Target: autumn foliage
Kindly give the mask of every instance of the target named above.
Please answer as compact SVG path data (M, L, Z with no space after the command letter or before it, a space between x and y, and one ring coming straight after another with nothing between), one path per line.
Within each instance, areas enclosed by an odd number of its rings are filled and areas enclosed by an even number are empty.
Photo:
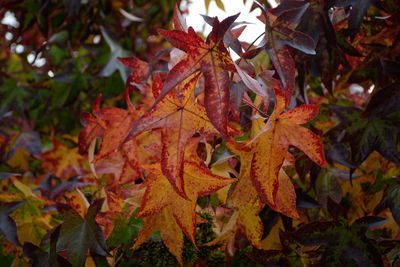
M370 266L397 265L400 261L400 167L399 140L400 5L393 1L300 1L284 0L275 9L255 1L253 7L261 10L260 20L266 25L260 44L254 45L254 40L238 41L247 22L238 22L239 13L221 20L204 16L204 20L213 27L206 39L189 27L177 5L170 4L172 29L158 25L157 37L148 38L147 54L140 56L139 48L132 46L135 55L127 55L103 26L97 28L111 49L110 58L99 68L95 59L81 51L73 54L84 67L77 77L89 69L94 78L90 85L116 75L127 80L123 89L115 93L111 90L73 92L73 82L64 102L52 108L59 110L70 107L79 111L81 126L71 126L71 131L58 123L62 119L43 106L42 112L55 117L48 123L29 111L34 105L22 106L13 111L12 101L26 101L13 95L8 88L14 80L30 89L35 87L45 97L48 90L53 95L49 102L63 96L56 85L64 76L34 81L0 65L7 78L1 78L0 96L10 101L1 105L0 147L4 155L1 166L0 227L3 256L15 266L172 266L176 265L199 266ZM112 7L134 22L142 25L140 18L127 14L122 3ZM9 49L1 54L13 66L17 54ZM65 5L70 17L87 10ZM84 98L90 105L80 110L73 103ZM233 61L230 50L238 54L240 58ZM33 27L43 35L39 22ZM143 12L147 12L151 5L143 5Z

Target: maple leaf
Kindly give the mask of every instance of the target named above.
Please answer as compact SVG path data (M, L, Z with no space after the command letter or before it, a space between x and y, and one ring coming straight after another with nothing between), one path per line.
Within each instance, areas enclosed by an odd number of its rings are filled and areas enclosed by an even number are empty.
M96 162L112 153L122 145L129 134L134 123L137 119L137 114L130 100L129 95L128 89L125 94L125 98L128 108L128 110L117 108L106 108L95 111L93 113L96 117L101 119L106 122L105 129L104 133L102 137L102 141L100 146L99 151L94 160L93 163Z
M186 21L179 9L177 3L176 3L174 7L173 22L175 31L176 30L178 30L187 32L187 28L188 29Z
M79 154L77 147L71 149L59 141L55 138L52 139L54 146L53 150L36 155L36 158L40 159L42 162L43 169L48 172L52 172L56 176L62 179L72 176L79 175L79 169L82 164L84 160L83 156Z
M122 146L138 116L138 115L129 98L129 92L128 88L125 92L125 98L128 108L127 110L118 108L106 108L100 109L100 105L101 95L98 96L93 107L93 115L84 111L81 115L81 122L85 127L81 132L79 136L79 152L82 154L86 152L92 142L97 138L103 138L98 153L92 163L94 163L107 156Z
M307 122L315 117L318 113L319 107L315 105L302 105L282 114L285 106L285 100L283 94L280 90L275 90L276 101L274 110L263 129L257 135L255 139L255 152L252 158L250 174L253 184L261 198L268 204L276 205L277 194L279 186L279 173L287 153L289 145L293 145L303 151L309 158L322 167L326 167L326 161L323 150L323 146L318 136L313 133L309 130L299 125ZM288 180L284 177L285 183L286 185Z
M84 154L88 149L93 140L97 138L101 138L103 136L106 125L105 121L95 117L91 114L87 112L81 112L81 124L85 127L80 133L78 138L79 148L79 153ZM93 112L98 112L100 109L100 102L102 95L100 94L96 99L94 103L92 108Z
M143 219L143 226L139 234L133 247L133 250L137 248L142 244L156 231L160 231L161 237L164 243L173 256L174 255L182 267L183 264L182 255L184 240L181 228L179 226L172 213L171 207L166 207L159 212L152 215L148 216Z
M234 181L234 179L229 178L225 178L212 174L208 168L202 163L190 161L184 161L184 171L185 189L188 199L186 199L177 194L177 193L163 174L159 163L142 167L150 171L150 175L146 177L145 183L147 187L142 202L141 208L136 217L145 217L159 212L167 206L171 207L172 213L179 226L190 240L195 244L196 218L195 208L197 203L198 196L204 196L212 193Z
M400 154L397 147L396 136L400 131L398 123L396 123L399 119L398 112L393 112L389 114L380 116L379 112L375 117L373 113L366 117L362 116L363 112L361 109L354 107L350 107L330 106L340 119L340 123L327 133L330 136L335 140L344 132L344 136L341 137L342 143L344 142L349 144L351 148L351 159L357 168L375 149L385 158L397 164L400 164ZM388 104L383 101L383 105Z
M135 219L136 212L129 217L122 213L116 213L113 218L112 223L113 228L112 231L107 239L107 245L110 250L116 248L122 244L124 245L124 248L129 249L132 245L139 233L142 226L142 219Z
M227 128L229 105L229 79L228 70L235 71L232 60L223 42L224 35L239 14L227 18L220 23L216 18L213 24L213 28L205 43L194 31L190 26L187 32L177 30L169 31L160 29L159 33L163 36L174 46L186 52L187 56L172 68L168 74L161 92L153 106L157 104L175 86L197 71L201 71L204 75L205 87L205 108L208 116L213 124L224 136L228 136Z
M196 133L203 135L218 134L218 132L210 122L203 106L195 102L194 93L194 89L200 75L198 74L185 83L181 83L176 90L181 93L177 95L172 91L164 98L160 102L152 112L138 120L134 126L136 132L140 132L144 130L158 128L162 128L161 137L162 146L161 159L161 166L162 170L176 191L176 192L185 197L183 178L183 163L185 151L185 147L189 139ZM155 96L161 87L153 89ZM157 83L156 87L162 84Z
M309 0L310 5L305 12L301 20L295 30L308 34L313 40L316 45L316 54L305 61L308 72L313 76L321 76L324 84L331 93L332 90L332 79L336 76L336 72L341 61L343 60L338 47L336 34L328 12L333 6L333 1L325 1L321 2L317 0ZM311 17L315 19L306 19ZM306 95L305 92L302 94Z
M184 170L185 188L189 199L185 199L178 195L161 171L159 163L151 165L147 165L141 166L150 172L145 181L146 191L142 201L141 207L136 217L143 217L143 227L134 246L136 248L146 241L151 234L159 230L164 243L172 254L176 257L180 264L182 264L183 237L182 230L195 246L196 218L196 214L195 210L198 196L203 196L211 193L233 182L233 179L220 177L211 173L202 160L198 156L196 151L200 137L196 137L191 139L186 147L185 158L188 159L184 164L185 168Z
M378 117L376 116L382 117L389 114L400 110L400 86L397 82L383 88L375 93L371 98L366 107L365 110L361 116L365 118L372 117ZM395 70L399 70L400 64L396 64L399 65L395 67Z
M241 206L239 210L235 210L223 229L220 233L218 237L210 242L206 243L207 246L211 246L216 245L220 243L231 243L235 242L236 234L240 232L245 235L252 245L257 248L261 248L261 238L263 234L263 224L258 214L262 209L264 205L258 198L257 200L249 202Z
M113 177L105 180L108 189L114 188L116 186L118 187L125 184L133 183L141 177L141 172L136 169L132 168L132 167L127 158L120 150L110 154L106 159L99 162L95 164L95 170L96 174L113 174Z
M285 45L288 45L305 53L313 55L315 54L315 45L313 39L307 35L301 32L293 30L292 24L298 20L302 16L309 5L308 3L304 3L303 5L286 10L285 12L277 13L278 16L272 24L270 22L270 13L261 5L259 5L264 15L266 28L266 33L263 40L257 48L241 55L245 57L253 57L262 50L265 49L281 79L282 83L282 88L285 90L286 106L289 106L292 93L294 89L295 81L295 70L294 61L288 49Z
M196 151L200 137L191 139L186 149L186 153L184 167L185 192L187 192L187 198L180 197L162 172L160 163L141 166L150 172L144 183L147 187L143 197L141 207L136 217L144 217L143 234L138 234L144 236L140 242L144 242L154 229L150 222L155 223L155 227L163 233L167 236L163 239L169 249L179 260L183 244L177 247L174 245L168 245L168 243L173 244L175 239L170 240L172 233L176 232L176 224L179 228L179 232L182 230L195 246L196 218L196 214L195 210L198 196L204 196L213 193L234 181L234 179L221 177L213 174L205 165L202 159L199 158ZM166 225L154 222L159 221L163 216L171 219L175 222L170 222ZM146 221L149 221L149 225L147 225L145 229ZM136 242L135 247L139 246ZM169 239L166 242L165 238Z
M251 173L251 166L252 160L255 150L253 146L237 143L226 143L231 151L240 156L241 163L241 167L239 175L239 180L230 196L229 195L228 204L234 208L239 209L251 202L257 195L257 191L252 182ZM296 196L294 187L289 178L282 168L280 170L278 176L278 187L275 202L266 202L271 208L289 217L298 218L299 216L296 210Z
M102 230L95 220L95 216L99 211L103 203L104 199L96 199L90 206L84 219L71 207L69 205L61 203L57 203L57 209L63 218L64 220L61 226L60 235L57 244L57 251L66 251L68 260L70 261L73 266L84 266L87 252L88 250L102 256L110 256L107 250Z
M147 79L150 74L150 67L148 63L137 58L132 56L133 57L121 58L116 58L120 61L126 66L133 69L134 70L129 76L126 82L126 86L129 91L131 92L135 90L137 88L135 84L140 84Z
M375 207L374 211L375 215L383 211L384 209L389 208L396 223L400 226L400 205L399 201L400 197L400 185L399 187L398 185L391 188L387 189L380 203Z
M246 23L247 22L236 22L231 24L231 25L224 35L223 39L225 44L227 44L233 51L239 55L243 52L242 46L238 38L243 31L246 27L246 25L243 26L236 29L231 29L234 27L238 26L238 25ZM216 18L214 17L210 17L205 15L201 15L205 21L208 25L212 26Z

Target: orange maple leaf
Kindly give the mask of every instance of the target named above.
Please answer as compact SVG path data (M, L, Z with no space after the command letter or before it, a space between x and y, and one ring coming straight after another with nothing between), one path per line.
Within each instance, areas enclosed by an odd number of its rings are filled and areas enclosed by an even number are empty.
M100 146L99 151L94 160L95 162L107 156L114 151L120 147L124 143L126 138L129 134L132 127L138 116L136 111L133 106L129 98L129 94L127 89L125 96L128 110L117 108L104 108L93 113L95 116L105 121L106 123L104 134L102 137L102 141Z
M152 215L148 216L143 219L143 226L139 234L133 247L133 250L137 248L142 244L156 231L160 231L161 237L164 243L168 249L177 259L181 266L183 265L182 256L183 247L184 241L182 231L174 217L172 213L172 207L168 206L159 212Z
M236 154L240 156L241 164L239 176L239 180L228 200L228 205L236 209L240 209L252 201L257 196L257 189L253 186L251 176L251 163L255 149L250 145L234 143L226 143L229 149ZM296 210L296 196L294 187L289 178L283 169L280 169L278 177L278 187L276 197L274 203L266 202L271 208L289 217L298 218L299 216ZM288 152L286 158L290 157Z
M208 195L233 182L235 179L221 177L211 173L204 163L193 151L197 147L198 141L198 137L190 140L191 144L187 147L189 159L184 161L184 171L185 191L187 194L187 199L183 198L182 196L178 195L166 177L162 172L160 163L149 165L143 165L142 167L150 172L144 183L147 187L143 198L141 207L136 217L147 217L160 212L167 207L170 207L172 214L179 226L189 239L195 244L196 220L196 214L195 210L198 197Z
M165 81L164 86L159 96L154 104L155 106L173 88L178 84L197 71L201 71L204 75L205 87L205 99L204 103L207 114L213 124L224 136L228 136L227 126L228 122L229 100L229 77L228 70L235 71L232 60L227 49L224 47L223 38L225 33L239 15L239 14L227 18L220 23L217 18L214 19L213 28L208 38L206 43L195 33L192 27L189 27L188 32L177 30L169 31L160 29L159 33L163 36L174 46L187 53L186 57L174 66L170 71Z
M41 160L43 169L48 172L52 172L56 176L62 179L67 178L71 176L80 174L80 167L85 159L78 151L78 148L69 148L65 145L53 137L52 139L54 146L52 150L40 154L35 156L37 158Z
M161 141L162 145L161 158L161 165L162 171L168 179L177 193L186 198L183 177L183 167L185 148L190 138L196 133L203 135L219 134L218 132L210 122L202 105L196 103L194 95L194 89L198 80L200 75L198 74L185 83L182 83L177 87L178 95L171 91L166 97L161 100L154 110L137 121L134 126L136 133L149 129L161 128ZM158 95L157 88L153 88L154 95ZM158 90L161 89L162 84L156 83Z
M134 122L138 119L138 114L131 102L129 96L129 90L125 90L125 98L128 108L127 110L118 108L104 108L100 109L100 103L101 95L98 96L93 107L93 115L86 112L82 113L81 118L81 122L85 127L81 132L79 136L79 141L80 153L84 153L95 138L102 138L102 140L99 151L92 163L94 163L104 158L112 153L117 149L120 148L129 134Z
M194 239L196 228L196 217L195 210L198 196L204 196L212 193L234 181L234 179L221 177L216 175L213 175L207 167L191 161L184 161L184 170L185 188L188 200L178 195L161 171L161 167L159 163L151 165L141 166L151 172L146 178L145 183L147 186L140 210L136 217L144 217L158 212L166 206L171 206L173 215L184 232L191 241L195 244Z
M234 254L234 243L236 238L236 234L239 232L245 235L246 237L253 246L260 249L261 247L261 239L263 232L263 224L260 217L258 215L264 206L264 205L259 198L254 201L248 202L248 203L240 207L240 209L234 211L234 212L220 233L218 237L210 242L206 243L207 246L211 246L216 245L224 242L227 247L228 252L232 255Z
M78 138L79 142L79 151L82 155L87 151L90 145L94 139L103 137L104 131L106 127L106 122L100 119L95 117L91 114L87 112L82 112L81 117L81 124L85 127L80 133ZM93 112L95 113L100 110L100 102L102 95L100 94L96 99L93 105Z
M283 94L280 90L275 90L276 100L275 109L262 130L257 135L254 140L254 153L252 159L250 171L250 175L253 185L264 202L269 204L273 208L278 206L277 197L280 182L286 185L291 184L290 180L284 175L280 177L280 171L285 158L287 155L289 145L293 145L303 151L309 158L322 167L326 167L326 161L323 149L323 145L317 135L298 124L303 124L314 118L319 113L319 106L309 104L307 105L302 105L282 114L285 107L285 99Z

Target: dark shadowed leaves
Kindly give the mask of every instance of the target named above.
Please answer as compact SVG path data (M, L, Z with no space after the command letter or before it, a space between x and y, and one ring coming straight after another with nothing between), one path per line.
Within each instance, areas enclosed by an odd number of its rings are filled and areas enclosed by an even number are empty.
M227 30L223 38L224 43L226 44L234 51L239 55L242 53L242 46L240 42L237 37L233 34L232 29L233 27L237 26L243 23L238 22L234 22L230 27L229 30ZM202 15L202 16L206 23L212 26L214 22L214 18L204 15Z
M289 105L292 93L294 89L295 77L295 70L294 61L289 51L285 45L287 45L299 50L306 54L315 55L315 44L312 38L306 34L302 32L294 30L292 24L302 16L309 5L307 2L298 7L289 8L280 10L280 8L277 13L279 15L271 26L269 19L269 13L264 7L260 6L263 12L266 24L266 34L258 49L252 51L260 52L260 48L265 48L273 64L281 79L284 91L285 89L286 106ZM253 56L251 51L249 55Z
M79 181L79 179L83 176L75 176L70 178L66 181L64 182L60 179L56 177L51 174L48 174L40 185L39 187L42 194L44 196L51 200L55 200L60 196L64 194L69 191L76 190L74 189L82 187L90 185L94 184L92 183L84 183Z
M73 266L67 260L60 256L56 252L56 246L57 240L59 236L61 226L57 226L57 227L53 229L48 233L50 236L50 246L48 251L29 242L24 243L23 250L25 256L31 260L33 267L51 266L58 267L66 267ZM47 233L44 238L46 240Z
M389 114L400 110L400 86L398 83L394 83L380 90L373 95L370 100L366 108L366 109L362 115L364 117L371 117L384 116Z
M57 209L63 218L63 222L61 226L60 235L57 244L57 252L66 251L68 260L72 263L73 266L84 266L88 249L92 252L102 256L109 256L106 246L103 233L100 227L95 220L95 216L99 212L104 201L104 199L97 199L90 205L85 220L69 205L61 203L57 203Z
M296 29L298 31L303 32L310 36L316 45L316 55L306 58L305 64L308 72L313 76L321 77L327 89L331 91L332 87L331 81L335 75L339 65L339 58L335 31L329 17L328 11L332 4L330 1L325 1L321 2L316 0L311 0L309 8L305 12Z
M383 266L383 264L380 253L374 245L372 241L365 236L367 228L371 225L368 221L374 221L372 224L382 220L367 218L354 223L350 226L331 221L327 222L315 222L304 225L294 232L292 234L293 238L298 242L306 246L314 246L323 245L324 251L320 263L323 266L348 266L350 261L354 261L360 266Z
M118 70L120 73L123 81L126 82L128 78L129 70L123 63L117 59L121 57L126 57L129 53L118 43L111 32L106 27L101 26L101 32L105 40L110 48L111 52L110 56L107 62L103 67L99 74L99 76L103 77L107 77L111 75L114 71Z
M335 6L339 7L343 7L347 10L351 8L350 12L350 16L348 20L348 29L350 37L353 39L357 33L360 26L367 11L371 5L379 6L380 1L378 0L366 0L362 1L354 0L338 0L336 1L335 2Z
M356 224L363 225L368 229L378 227L382 225L388 221L388 219L382 217L376 216L365 216L355 221Z
M386 208L389 208L391 211L394 219L399 226L400 226L400 186L398 185L397 185L385 192L384 196L381 201L375 209L373 213L377 214Z
M337 140L341 139L343 143L348 143L351 148L351 159L357 167L375 150L379 152L385 158L397 164L400 164L400 155L398 149L397 149L396 136L400 131L400 127L398 123L399 119L396 113L391 114L387 116L362 118L362 110L355 107L347 107L331 106L331 107L340 119L341 123L328 132L328 135L332 138Z
M341 164L347 167L354 169L358 167L352 162L351 158L350 153L344 144L339 143L335 143L331 145L330 145L328 149L326 154L328 158Z
M387 59L381 59L381 64L383 68L387 75L391 76L393 78L398 79L400 76L400 62Z
M64 0L64 4L70 16L75 17L79 14L79 13L81 2L80 0Z
M327 207L327 204L329 197L337 203L342 199L342 190L339 183L338 183L337 179L332 172L324 170L323 168L319 174L316 181L315 185L316 191L320 205L323 207Z
M18 239L16 223L15 222L9 215L11 213L23 204L25 203L23 202L11 202L7 203L3 202L0 201L0 230L4 235L6 239L15 244L20 246L21 245Z
M306 208L316 208L320 207L320 204L310 196L302 191L301 189L297 189L296 192L296 205L297 207Z
M15 176L21 176L21 174L15 173L4 172L0 172L0 182L5 179Z
M30 154L35 155L40 154L42 151L42 147L40 141L40 136L37 132L33 131L25 131L27 132L22 132L17 138L9 151L7 158L9 159L14 155L17 150L21 148L25 148Z

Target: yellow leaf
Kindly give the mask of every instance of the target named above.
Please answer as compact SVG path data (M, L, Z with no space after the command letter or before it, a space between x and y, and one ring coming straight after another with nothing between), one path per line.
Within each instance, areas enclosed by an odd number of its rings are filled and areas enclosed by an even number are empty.
M261 246L263 250L277 249L281 249L282 248L279 235L279 229L283 229L283 225L281 219L282 218L279 218L277 223L273 226L268 235L268 236L261 241Z
M183 264L182 260L183 242L183 236L182 231L173 215L170 207L165 207L159 212L144 218L143 221L143 225L142 229L139 234L133 247L135 249L145 242L146 242L150 235L157 231L160 231L161 237L164 243L167 247L170 252L176 257L181 266Z
M254 203L250 203L239 210L238 222L238 226L241 231L245 235L252 245L261 250L261 239L263 232L263 225L261 220L258 214L262 209L264 205L258 198Z
M79 189L75 189L75 190L64 193L65 197L69 198L68 203L71 207L72 207L79 213L81 217L85 218L88 208L90 205L87 200L85 196L83 194Z
M71 149L56 139L54 137L53 139L54 148L51 151L45 152L36 156L38 159L42 160L42 165L44 170L48 172L52 172L56 176L62 179L67 178L74 175L78 175L80 171L78 171L84 160L84 157L78 153L78 147Z
M318 114L319 107L314 105L302 105L282 114L285 107L285 99L282 92L275 90L276 100L275 109L269 118L263 129L259 130L261 128L258 124L260 120L255 122L255 131L256 137L252 140L254 146L250 171L250 175L252 183L258 194L262 199L266 203L274 209L280 211L289 207L279 207L277 203L278 190L285 191L285 186L280 188L279 184L280 180L280 171L285 159L290 144L300 149L314 161L322 167L326 167L326 162L322 144L319 138L311 131L299 125L307 122L313 118ZM285 203L288 204L293 202L282 201L281 204ZM288 216L298 217L297 213ZM292 193L292 188L288 188L291 195ZM285 177L283 181L288 181ZM291 211L296 207L291 207Z
M8 165L14 169L20 169L25 172L29 171L29 161L30 153L22 147L21 146L15 153L7 162Z
M211 0L204 0L205 7L206 9L206 13L208 14L209 7Z
M92 257L90 256L88 257L86 257L85 267L96 267L96 265Z
M220 0L215 0L217 7L222 10L225 11L224 5L222 1Z
M13 183L16 188L22 192L25 196L26 197L32 196L32 191L30 187L22 183L18 180L14 180Z

